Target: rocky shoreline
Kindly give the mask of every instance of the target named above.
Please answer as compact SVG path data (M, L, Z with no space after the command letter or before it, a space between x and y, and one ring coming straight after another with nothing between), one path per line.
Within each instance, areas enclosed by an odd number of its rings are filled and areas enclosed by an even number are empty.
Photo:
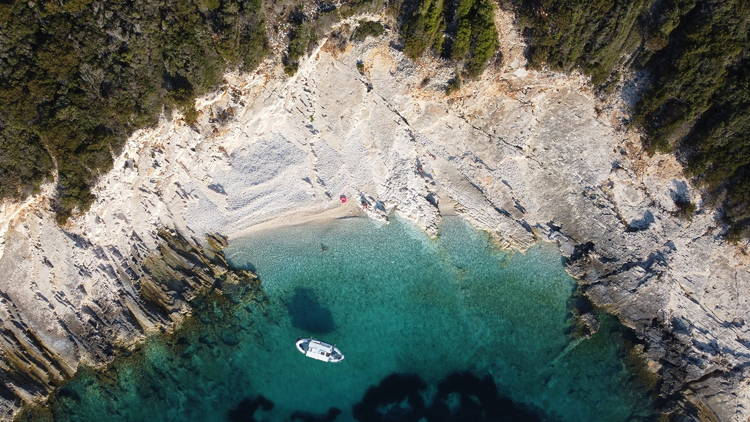
M750 287L747 247L724 242L715 210L701 204L699 192L689 186L673 156L648 156L641 150L638 135L621 127L626 114L618 101L603 104L588 88L583 76L527 70L523 56L524 43L512 28L512 16L500 11L497 17L503 61L449 95L444 92L455 71L449 64L429 58L414 64L398 50L395 32L356 43L345 42L355 20L344 21L301 65L296 76L285 78L281 67L270 61L253 75L228 75L225 89L197 101L198 123L189 127L176 118L135 134L96 189L97 203L63 229L57 226L44 193L22 207L5 206L0 217L7 226L0 248L0 375L0 420L10 419L23 403L42 401L53 387L73 374L80 364L97 367L111 360L116 348L133 345L149 333L170 329L190 311L190 298L209 290L218 276L253 280L252 274L233 274L217 251L224 240L213 232L232 238L261 223L327 212L362 213L384 222L395 211L435 235L442 214L451 211L493 234L504 247L524 248L540 240L555 241L588 298L617 316L641 338L651 369L661 376L660 395L675 404L674 412L696 420L746 421L750 413L750 301L741 295ZM678 200L686 197L700 206L691 220L678 217ZM350 200L341 206L340 194Z
M80 365L101 368L108 364L116 357L135 347L148 336L157 333L170 334L193 310L193 303L198 299L215 294L221 295L238 289L259 288L258 278L248 271L231 269L221 251L226 245L226 238L219 235L208 235L203 242L187 238L177 231L161 230L157 233L158 245L154 250L139 250L127 258L122 258L114 248L106 251L123 259L108 260L104 267L100 266L119 289L115 303L106 307L104 300L93 300L80 306L73 315L58 319L57 323L65 330L66 335L50 345L48 338L38 334L29 327L28 313L15 306L9 295L3 295L2 303L9 315L8 319L2 318L6 328L0 336L3 360L2 371L4 393L0 402L0 416L10 419L24 404L39 403L75 374ZM80 237L70 234L82 250L95 249L95 253L105 255L104 250ZM58 291L53 300L72 305L64 291ZM69 361L68 354L72 352L80 361ZM48 304L43 295L38 293L37 298ZM71 345L68 350L59 345Z

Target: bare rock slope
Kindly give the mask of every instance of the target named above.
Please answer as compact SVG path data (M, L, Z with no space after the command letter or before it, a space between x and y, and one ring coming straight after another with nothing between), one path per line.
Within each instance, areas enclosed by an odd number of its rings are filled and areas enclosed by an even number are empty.
M63 230L55 225L45 194L21 206L6 205L0 211L0 419L10 417L24 401L38 401L82 363L97 365L111 360L113 347L131 344L173 323L189 310L184 295L216 276L194 255L158 249L166 230L179 234L184 250L206 242L206 234L219 233L235 238L254 228L323 215L358 212L383 221L394 211L435 234L441 214L452 211L494 234L503 246L523 248L543 239L558 242L572 274L578 277L591 299L618 316L644 340L651 368L663 377L662 393L684 392L702 413L728 421L746 421L750 414L750 300L745 293L750 287L747 251L721 240L715 212L702 206L691 220L676 217L675 199L688 197L700 205L700 195L690 187L672 156L645 156L636 134L620 129L618 108L597 102L583 77L527 70L520 53L523 47L504 14L499 17L505 65L486 71L484 77L447 96L444 89L454 70L430 58L416 64L391 47L395 34L344 47L325 39L292 79L270 65L253 75L228 75L226 88L197 102L202 116L192 128L175 119L135 134L97 188L97 203ZM168 268L192 268L194 284L185 289L151 288L147 263L168 256L180 261ZM340 194L350 200L341 206Z

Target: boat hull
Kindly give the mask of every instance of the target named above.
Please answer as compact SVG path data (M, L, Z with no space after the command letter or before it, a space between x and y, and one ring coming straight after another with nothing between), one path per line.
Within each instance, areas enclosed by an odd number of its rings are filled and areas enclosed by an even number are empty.
M296 347L298 351L307 357L324 362L333 363L344 361L344 356L338 348L334 346L324 342L310 338L301 338L296 341Z

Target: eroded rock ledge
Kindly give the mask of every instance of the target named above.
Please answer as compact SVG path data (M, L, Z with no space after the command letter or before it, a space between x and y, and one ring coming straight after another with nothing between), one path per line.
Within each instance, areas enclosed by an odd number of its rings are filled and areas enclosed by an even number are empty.
M112 361L121 350L130 349L150 334L169 332L191 312L193 301L212 293L221 294L241 288L258 288L257 276L247 271L231 269L222 254L227 239L219 235L208 235L203 242L187 238L177 231L161 229L156 234L158 244L155 249L137 249L125 257L113 246L106 250L73 233L65 233L82 250L91 250L100 260L95 268L77 268L81 274L100 270L111 283L111 296L104 298L90 297L82 283L75 291L54 290L51 300L38 291L35 295L42 308L24 309L14 303L10 295L3 294L0 300L3 312L3 329L0 333L0 352L3 358L0 368L2 379L0 401L0 417L9 418L24 404L38 403L43 400L59 385L74 375L80 364L100 367ZM55 322L64 332L63 336L54 337L33 327L43 308L53 311L57 318ZM71 311L67 314L59 311L59 307Z
M291 79L270 63L255 75L227 75L227 88L198 102L199 122L190 128L178 120L162 122L157 128L136 133L97 188L97 203L63 230L57 227L43 195L22 208L5 208L8 224L0 260L0 311L4 380L0 393L0 409L7 418L23 400L39 397L83 363L95 366L111 358L115 345L129 345L149 330L172 326L189 308L190 294L209 287L218 274L217 254L195 255L206 234L219 232L231 238L257 226L302 221L304 215L363 213L383 221L394 211L434 234L442 214L457 213L491 233L505 246L523 248L539 240L557 241L571 273L580 279L587 296L631 326L645 343L645 355L662 378L661 393L666 399L686 398L675 411L730 421L745 421L750 415L750 300L744 294L750 287L747 250L723 242L714 210L701 204L699 192L691 188L672 157L643 154L637 134L619 127L623 114L616 103L600 103L580 76L526 70L522 42L511 26L512 16L498 15L504 61L449 96L444 92L454 70L438 60L410 61L398 49L395 33L356 44L341 43L351 29L339 25L342 36L324 40ZM692 220L678 219L676 199L687 196L700 207ZM172 227L183 236L174 246L162 247L163 227ZM339 202L340 194L351 199L344 207Z

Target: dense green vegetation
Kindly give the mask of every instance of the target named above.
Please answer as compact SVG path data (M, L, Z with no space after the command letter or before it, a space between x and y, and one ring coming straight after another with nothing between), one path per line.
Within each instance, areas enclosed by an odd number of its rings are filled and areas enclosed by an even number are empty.
M569 70L577 68L591 75L594 83L605 89L611 88L623 69L644 70L650 81L636 106L634 123L645 130L648 146L651 150L674 151L686 166L687 173L704 186L712 200L722 204L726 220L730 225L729 236L733 238L748 234L750 227L750 78L750 4L744 0L636 0L628 2L612 0L512 0L519 13L530 48L529 57L533 65Z
M475 77L482 73L492 56L496 54L497 46L497 31L494 20L495 3L491 0L416 0L403 3L401 14L401 32L404 39L404 53L412 58L417 58L430 49L447 58L464 63L465 73L470 77Z
M359 13L382 11L388 0L349 0L337 5L326 2L318 4L316 8L305 7L305 2L301 0L291 2L297 4L288 17L289 30L287 36L288 43L286 51L282 59L285 71L290 76L295 74L304 55L309 52L317 40L324 36L331 28L335 24L344 19ZM365 25L362 29L355 29L354 36L380 35L384 30L380 23L368 21L360 21L359 26ZM369 31L373 32L368 34L360 31Z
M313 25L299 6L290 16L289 20L292 28L289 33L289 41L286 54L283 59L284 68L286 73L291 76L297 71L300 59L302 58L310 46L315 40L315 34Z
M76 209L85 209L93 198L90 189L97 176L111 167L113 157L133 130L154 124L164 108L184 110L188 123L195 119L193 97L218 85L226 67L254 68L267 51L260 0L135 0L131 1L63 0L44 2L0 2L0 116L0 197L23 198L58 171L58 193L55 206L61 223Z
M354 41L364 41L368 36L377 37L381 35L385 32L385 29L381 23L376 21L364 20L360 20L357 26L353 32L351 38Z
M520 21L525 35L529 41L529 57L533 65L541 66L545 65L567 71L578 68L591 75L595 84L605 83L609 78L615 66L622 63L623 57L633 53L642 41L637 27L638 17L654 0L619 1L615 0L541 0L537 1L525 0L513 0L520 14Z
M26 193L36 190L41 182L50 172L53 166L50 156L42 146L38 136L22 129L16 129L9 127L0 127L0 198L22 199Z
M162 111L181 110L188 125L198 117L193 107L194 97L219 85L227 68L253 69L267 52L263 9L273 9L288 25L273 24L272 28L287 28L288 47L282 59L288 74L295 73L301 58L332 24L357 13L381 10L385 5L397 15L405 53L414 59L430 51L458 64L462 68L447 90L457 90L461 80L478 76L497 52L497 30L493 21L496 0L352 0L335 5L331 2L311 4L296 0L269 2L261 0L59 0L43 2L0 1L0 159L0 198L22 199L39 188L40 184L57 176L56 210L61 223L77 209L84 210L92 200L91 187L98 175L109 169L128 135L136 129L153 125ZM603 90L615 88L623 70L644 71L650 84L641 92L633 123L644 129L650 150L675 151L690 175L703 185L714 203L722 206L733 238L747 233L750 226L750 61L750 5L744 0L502 0L502 7L514 7L529 45L528 55L532 66L549 66L567 71L580 68ZM377 22L361 21L350 38L357 41L384 31ZM678 204L683 215L695 209Z

